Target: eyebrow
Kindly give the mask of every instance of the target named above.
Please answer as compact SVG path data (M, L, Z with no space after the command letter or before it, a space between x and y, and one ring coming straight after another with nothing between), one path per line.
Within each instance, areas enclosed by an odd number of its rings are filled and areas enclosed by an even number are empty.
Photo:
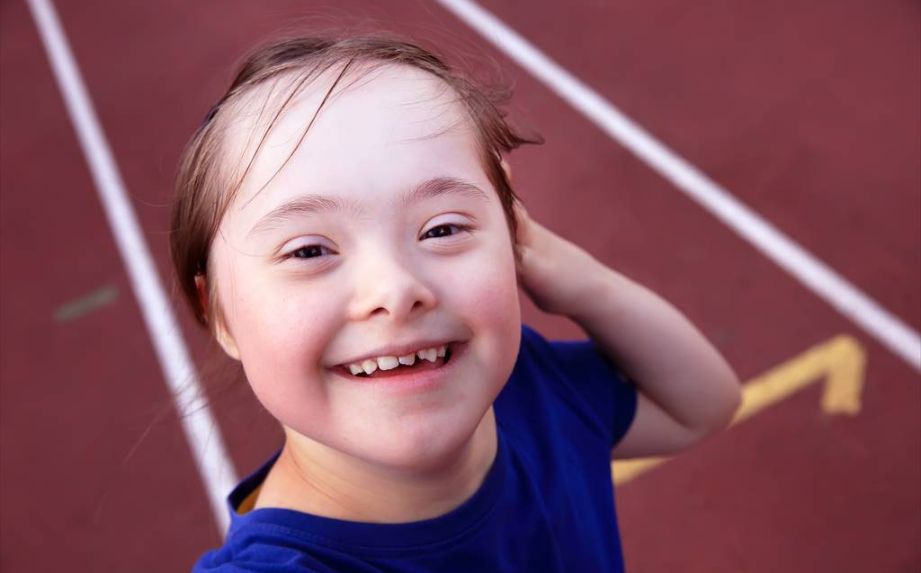
M306 194L293 199L277 207L259 219L248 234L260 233L277 227L290 219L301 216L328 213L349 213L357 215L363 213L363 208L358 202L313 194ZM451 194L464 196L488 202L488 195L480 188L468 182L452 177L436 177L420 183L401 196L401 205L406 205Z

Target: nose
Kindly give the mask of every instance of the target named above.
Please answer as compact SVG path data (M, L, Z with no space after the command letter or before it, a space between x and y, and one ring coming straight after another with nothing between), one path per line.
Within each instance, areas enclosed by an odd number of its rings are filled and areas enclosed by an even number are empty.
M364 270L356 279L357 285L349 313L352 320L364 320L378 316L387 316L394 321L403 321L434 307L436 303L436 296L419 272L407 265L388 257L379 257L375 263L365 266Z

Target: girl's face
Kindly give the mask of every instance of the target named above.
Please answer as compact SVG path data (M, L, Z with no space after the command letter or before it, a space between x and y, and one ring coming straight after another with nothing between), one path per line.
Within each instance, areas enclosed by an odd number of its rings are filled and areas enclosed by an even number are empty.
M298 142L332 80L325 74L294 100L267 137L243 186L222 221L211 250L211 268L224 321L222 345L241 360L254 393L273 416L301 440L372 463L401 468L435 467L457 453L481 422L513 369L520 342L520 315L512 244L502 207L480 163L473 130L453 92L433 76L413 68L387 65L332 95L299 146ZM424 347L451 341L452 360L433 373L430 384L413 388L383 379L354 377L339 368L393 346ZM258 124L261 103L273 87L266 86L239 109L228 137L231 158L255 143L251 135Z

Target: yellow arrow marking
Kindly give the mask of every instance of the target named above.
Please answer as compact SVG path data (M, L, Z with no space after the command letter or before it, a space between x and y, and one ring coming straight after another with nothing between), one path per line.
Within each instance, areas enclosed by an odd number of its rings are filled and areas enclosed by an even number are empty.
M852 336L839 335L772 369L743 385L743 400L730 425L731 427L813 383L825 381L821 402L821 410L828 415L856 415L860 412L866 359L866 351ZM614 484L620 485L665 462L671 458L643 458L634 460L612 462Z

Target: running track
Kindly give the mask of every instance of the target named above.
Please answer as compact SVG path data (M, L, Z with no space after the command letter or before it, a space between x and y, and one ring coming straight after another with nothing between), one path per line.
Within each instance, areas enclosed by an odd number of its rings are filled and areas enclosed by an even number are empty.
M776 384L780 397L699 448L617 485L617 504L630 572L905 572L921 570L921 389L917 367L767 257L455 15L437 3L403 0L382 6L373 2L164 2L58 2L57 11L162 282L170 288L166 235L170 182L181 147L227 82L234 62L246 49L278 30L371 21L431 42L465 58L493 57L516 86L512 117L546 136L547 144L512 156L516 187L535 217L673 302L718 346L745 382ZM736 2L617 2L528 3L496 0L480 4L744 204L876 302L917 336L921 323L921 11L917 2L848 0L794 3ZM102 204L32 16L24 0L0 3L2 243L0 437L0 571L182 571L205 549L220 543L220 532ZM236 474L249 473L279 442L279 433L241 383L212 396L212 409ZM215 352L179 309L179 331L204 379ZM526 304L525 319L551 337L577 338L581 332L565 320L543 316ZM823 406L823 390L841 377L858 407L847 414ZM826 360L817 372L803 366L809 351Z

